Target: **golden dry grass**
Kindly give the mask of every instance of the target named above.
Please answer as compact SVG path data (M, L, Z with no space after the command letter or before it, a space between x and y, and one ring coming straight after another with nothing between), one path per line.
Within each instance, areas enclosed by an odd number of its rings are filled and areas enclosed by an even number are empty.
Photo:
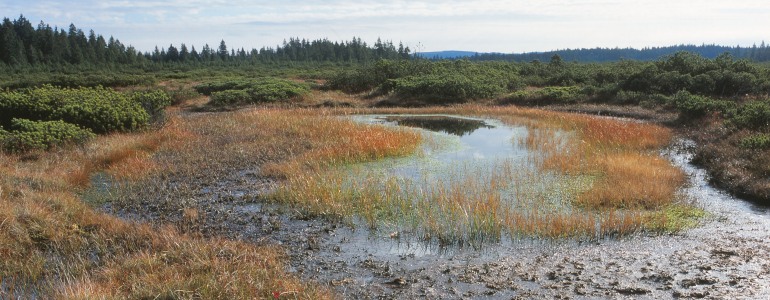
M275 294L285 298L331 298L330 292L312 284L303 283L285 272L284 258L280 249L215 239L206 239L185 235L170 227L157 227L129 222L95 211L80 200L78 193L84 189L93 173L102 171L122 180L138 180L158 173L164 168L154 156L159 151L167 152L180 151L194 143L194 134L183 129L181 119L176 119L159 131L139 134L123 134L100 137L84 149L63 149L39 155L38 159L26 160L14 155L0 154L0 246L0 298L23 298L32 297L74 299L198 298L207 299L240 299L273 298ZM197 217L195 211L188 211L188 220L193 223Z
M276 197L290 203L301 205L312 214L341 216L360 215L372 228L395 215L403 216L400 222L411 224L411 230L420 232L430 238L467 240L479 235L498 236L503 228L515 235L529 235L551 237L576 236L603 236L609 234L628 234L645 228L654 230L672 227L660 223L661 218L652 218L670 206L683 204L676 193L685 182L683 173L657 154L658 150L668 144L673 136L670 130L653 124L513 107L491 107L471 105L443 108L401 109L336 109L335 114L374 113L412 113L472 115L497 118L509 124L529 126L530 134L524 139L518 142L539 154L533 158L543 172L556 172L570 176L592 177L589 187L555 192L571 197L571 203L577 207L566 211L546 209L550 204L536 194L525 195L534 209L511 211L509 205L496 197L498 187L514 182L526 182L525 177L542 176L537 174L522 174L508 170L475 182L464 179L451 183L433 182L416 190L429 190L420 197L411 197L403 182L399 185L376 183L371 179L353 185L341 174L333 172L299 173L286 172L289 179ZM441 189L451 185L454 189Z
M447 108L371 110L353 109L312 110L269 108L254 108L234 112L192 114L170 110L169 124L155 132L102 136L83 149L67 149L39 155L40 159L26 160L14 155L0 154L0 278L5 285L2 297L36 295L78 299L105 298L273 298L331 298L329 292L313 284L304 284L285 272L281 249L216 239L204 239L179 233L176 229L132 223L95 211L80 200L78 193L86 189L93 174L103 172L113 179L139 185L152 181L161 184L169 177L214 180L234 170L255 168L263 175L282 179L293 194L283 197L286 203L319 215L341 216L360 215L373 227L383 221L401 220L406 228L423 228L417 233L427 238L437 237L450 244L455 239L497 239L506 229L514 235L553 237L625 234L644 227L650 213L677 201L673 194L682 182L683 175L654 153L672 137L669 130L653 125L509 107L460 106ZM331 167L413 153L421 141L420 136L409 130L395 130L355 123L336 116L361 113L446 113L494 117L511 124L527 124L533 134L521 143L544 154L539 159L543 170L594 177L592 185L572 200L582 209L559 214L542 208L520 211L509 210L501 199L489 191L530 175L505 168L478 181L464 181L457 189L436 187L425 201L417 201L407 185L394 180L342 189L346 173L330 172ZM181 207L182 220L190 231L202 217L194 207ZM468 198L469 191L480 195ZM595 224L602 224L597 234Z

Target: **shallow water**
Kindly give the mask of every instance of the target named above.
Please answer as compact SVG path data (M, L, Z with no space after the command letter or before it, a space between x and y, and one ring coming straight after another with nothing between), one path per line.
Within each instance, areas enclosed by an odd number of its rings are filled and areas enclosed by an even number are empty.
M227 198L201 193L201 202L214 204L206 215L214 226L209 229L217 235L227 234L231 237L269 245L284 245L289 257L290 269L301 278L329 286L342 298L456 299L461 298L508 299L516 298L531 299L671 299L675 298L754 299L770 299L770 210L734 198L708 185L706 172L690 164L693 143L683 141L664 151L664 155L689 175L689 185L682 191L709 214L698 227L672 234L650 236L642 234L616 239L604 239L587 241L522 239L513 241L505 238L498 242L486 243L481 248L465 247L440 247L434 244L410 241L406 232L394 237L388 232L373 232L360 225L353 227L320 219L308 219L275 205L235 201L220 203L213 200ZM212 191L230 196L232 190L246 189L254 183L235 180ZM458 143L450 143L450 147L437 148L441 154L448 154L461 148ZM269 193L269 184L253 190L259 193ZM445 132L439 134L450 140L469 135L453 136ZM388 120L372 118L372 122L388 123ZM477 130L492 129L481 126Z
M422 133L424 142L417 154L406 157L390 158L346 167L349 179L345 187L354 191L367 190L373 186L387 195L408 199L423 209L414 208L422 217L415 226L414 218L383 223L377 226L380 231L397 234L400 243L388 251L411 251L421 236L429 235L433 237L431 242L436 242L436 232L425 232L425 217L446 228L438 239L460 247L471 246L477 248L487 242L505 242L513 233L503 229L501 234L484 230L476 231L471 223L474 218L486 216L490 211L476 211L476 204L491 200L492 205L500 205L499 209L492 211L496 222L502 222L500 217L513 211L520 210L528 212L537 211L543 214L557 214L568 213L573 208L569 200L586 182L575 178L540 170L536 164L541 155L523 144L531 130L524 126L508 125L493 119L484 119L447 115L366 115L351 117L357 122L395 126L406 126L416 128ZM396 181L398 193L393 194L393 186L385 186ZM453 209L463 210L464 215L458 216ZM424 249L413 254L427 253ZM557 137L566 133L556 132Z
M586 242L571 240L554 241L529 239L486 244L483 248L443 248L423 243L410 243L361 228L305 229L311 232L332 232L319 234L320 245L314 251L294 251L293 269L304 277L330 284L344 297L469 298L509 299L514 298L572 298L579 299L614 298L654 299L677 298L737 298L766 299L770 294L770 232L770 215L767 210L730 196L708 185L706 173L689 163L691 156L687 141L665 151L664 155L689 175L689 186L683 191L697 205L704 208L709 214L699 227L675 234L654 236L638 235L617 239L605 239ZM392 285L394 278L407 282L402 285ZM297 228L315 228L309 224Z
M441 162L444 166L455 165L461 165L466 162L478 163L491 162L503 159L512 159L523 165L527 165L526 159L528 152L526 148L517 145L516 140L525 138L529 132L525 126L508 126L496 120L488 119L482 119L445 115L364 115L352 117L358 122L420 128L434 133L424 133L426 139L433 139L435 143L427 143L421 148L423 157L428 157L435 162ZM417 169L431 167L417 160L410 168Z

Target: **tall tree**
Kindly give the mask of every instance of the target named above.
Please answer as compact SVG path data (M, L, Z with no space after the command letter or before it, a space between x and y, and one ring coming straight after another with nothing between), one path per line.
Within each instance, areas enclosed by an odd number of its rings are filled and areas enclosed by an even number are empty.
M221 40L217 53L219 57L223 60L226 60L229 54L228 51L227 47L224 40Z
M165 61L178 62L180 59L180 55L178 49L171 44L168 49L166 53L166 55L164 59Z
M0 49L0 59L7 64L22 64L26 62L26 59L24 55L24 49L23 44L16 33L13 23L6 17L3 22L2 29L0 29L0 42L2 45L2 49Z
M190 58L190 54L188 50L186 45L183 42L180 46L179 55L179 61L184 62L189 60Z

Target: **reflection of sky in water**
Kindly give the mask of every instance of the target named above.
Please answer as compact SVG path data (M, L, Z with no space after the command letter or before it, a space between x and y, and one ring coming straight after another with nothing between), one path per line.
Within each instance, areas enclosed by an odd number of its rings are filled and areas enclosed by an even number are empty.
M484 125L470 132L466 132L461 136L440 132L423 130L427 137L433 138L438 141L439 146L427 144L422 146L424 155L417 157L409 157L364 164L360 166L364 171L383 172L385 176L395 176L417 182L432 183L442 179L456 178L472 175L468 172L476 172L490 168L504 161L525 168L533 168L527 157L528 152L526 148L517 146L515 140L526 137L528 130L524 126L511 127L494 120L484 120L461 117L442 116L448 120L460 120L464 122L468 120L483 121ZM384 121L384 116L368 115L370 116L355 116L354 120L366 123L396 125L395 122ZM431 119L439 116L432 115ZM410 118L417 118L413 114ZM441 130L436 128L430 128L434 130Z
M438 154L437 157L446 157L446 159L459 160L476 160L500 158L520 156L525 156L528 152L524 149L517 149L512 142L515 137L526 136L527 132L526 128L520 127L515 128L500 126L493 128L480 128L467 135L460 137L460 141L464 147L461 151ZM443 160L442 158L437 158Z

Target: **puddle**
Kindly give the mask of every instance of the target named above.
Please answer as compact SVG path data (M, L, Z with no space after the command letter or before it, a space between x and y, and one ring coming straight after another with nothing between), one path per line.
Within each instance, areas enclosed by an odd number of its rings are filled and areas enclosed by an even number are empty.
M366 115L353 117L358 122L414 127L428 130L423 132L425 142L416 157L394 158L353 166L354 172L378 172L386 176L402 178L417 183L433 184L447 179L452 176L462 176L473 169L479 173L491 173L490 168L500 164L514 165L518 168L535 169L533 163L527 159L529 152L526 148L517 145L516 140L526 138L528 131L524 126L511 127L496 120L486 120L462 117L441 115L415 115L395 116Z
M415 249L412 245L422 240L428 244L423 250L407 253L417 255L436 252L431 248L452 247L483 248L486 243L504 243L520 233L510 232L501 222L503 215L514 214L568 214L572 212L571 198L588 183L584 178L566 176L540 170L537 165L540 154L522 144L532 132L525 126L508 125L493 119L483 119L445 115L363 115L351 117L357 122L417 128L423 135L423 143L417 154L407 157L391 158L345 167L346 180L341 189L377 199L386 198L377 214L398 215L394 220L379 221L376 226L378 230L370 235L397 235L402 243L386 251L402 253ZM556 131L553 136L560 138L568 133ZM358 224L362 228L368 225Z

